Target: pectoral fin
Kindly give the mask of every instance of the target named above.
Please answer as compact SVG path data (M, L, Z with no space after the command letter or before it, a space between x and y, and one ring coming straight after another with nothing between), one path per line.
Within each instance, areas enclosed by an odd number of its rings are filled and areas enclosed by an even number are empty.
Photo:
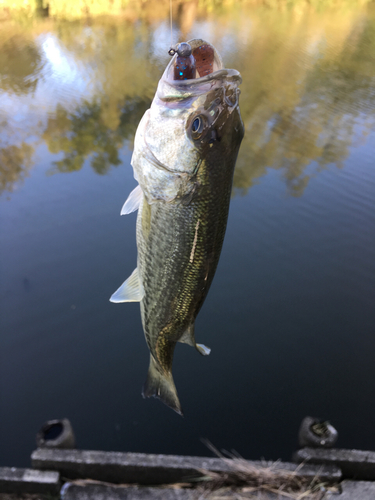
M194 329L194 323L192 323L179 339L179 342L188 344L189 345L196 348L201 355L209 355L211 351L211 349L202 344L197 344L195 340Z
M143 192L139 184L137 186L129 195L127 199L122 208L120 215L124 215L129 214L137 210L139 207L143 197Z
M130 276L118 289L115 293L111 296L110 301L114 303L129 302L140 302L144 295L144 291L138 272L137 267Z
M150 364L146 381L143 388L142 395L145 399L152 396L161 400L165 404L182 416L183 414L172 375L171 373L167 374L160 369L152 355L150 355Z

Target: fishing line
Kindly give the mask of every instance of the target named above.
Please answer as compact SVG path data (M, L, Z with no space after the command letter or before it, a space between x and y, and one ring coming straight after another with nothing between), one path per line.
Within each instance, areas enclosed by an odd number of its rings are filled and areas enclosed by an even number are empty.
M172 50L173 44L173 39L172 22L172 0L170 0L170 26L171 38L171 42L170 47Z
M171 37L170 50L169 48L168 53L171 57L172 56L176 53L176 51L173 47L173 37L172 20L172 0L170 0L170 27Z

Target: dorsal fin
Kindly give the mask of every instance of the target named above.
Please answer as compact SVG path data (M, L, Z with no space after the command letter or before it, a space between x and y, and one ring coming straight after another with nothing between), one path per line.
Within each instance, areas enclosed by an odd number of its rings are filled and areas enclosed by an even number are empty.
M196 344L196 346L195 346L199 353L204 356L210 354L211 350L210 348L202 344Z
M180 343L185 343L193 347L197 346L196 345L194 333L194 323L192 323L185 331L182 335L179 340Z
M195 340L194 329L194 323L192 323L185 331L178 341L181 343L185 343L191 346L196 348L201 355L209 355L211 351L211 349L202 344L197 344Z

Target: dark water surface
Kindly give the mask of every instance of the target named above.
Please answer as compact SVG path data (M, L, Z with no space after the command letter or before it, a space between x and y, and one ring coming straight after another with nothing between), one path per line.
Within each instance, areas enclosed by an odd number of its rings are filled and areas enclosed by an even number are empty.
M135 185L130 164L134 133L140 118L149 105L168 57L170 35L166 16L149 15L73 23L31 19L28 23L2 22L0 32L0 208L1 212L0 465L27 466L39 427L48 419L68 417L73 424L79 448L204 455L209 453L199 438L208 438L219 448L234 449L247 458L288 459L295 448L300 419L309 414L328 419L339 429L339 447L375 448L375 12L364 9L317 12L300 9L289 11L236 9L205 13L193 1L180 8L174 19L174 40L204 37L219 49L227 66L240 70L244 78L240 103L246 134L237 163L227 233L216 277L196 324L196 338L213 349L206 359L184 344L176 347L174 376L185 415L183 419L156 400L143 400L140 394L150 359L143 335L138 304L113 305L107 299L136 267L135 214L119 217L121 206Z

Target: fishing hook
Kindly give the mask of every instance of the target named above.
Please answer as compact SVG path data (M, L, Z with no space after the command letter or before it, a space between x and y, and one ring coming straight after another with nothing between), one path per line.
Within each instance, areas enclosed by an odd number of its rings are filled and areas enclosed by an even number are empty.
M171 47L168 52L168 53L171 57L177 53L180 57L190 57L192 53L192 49L190 45L186 42L178 43L177 48L175 48Z

